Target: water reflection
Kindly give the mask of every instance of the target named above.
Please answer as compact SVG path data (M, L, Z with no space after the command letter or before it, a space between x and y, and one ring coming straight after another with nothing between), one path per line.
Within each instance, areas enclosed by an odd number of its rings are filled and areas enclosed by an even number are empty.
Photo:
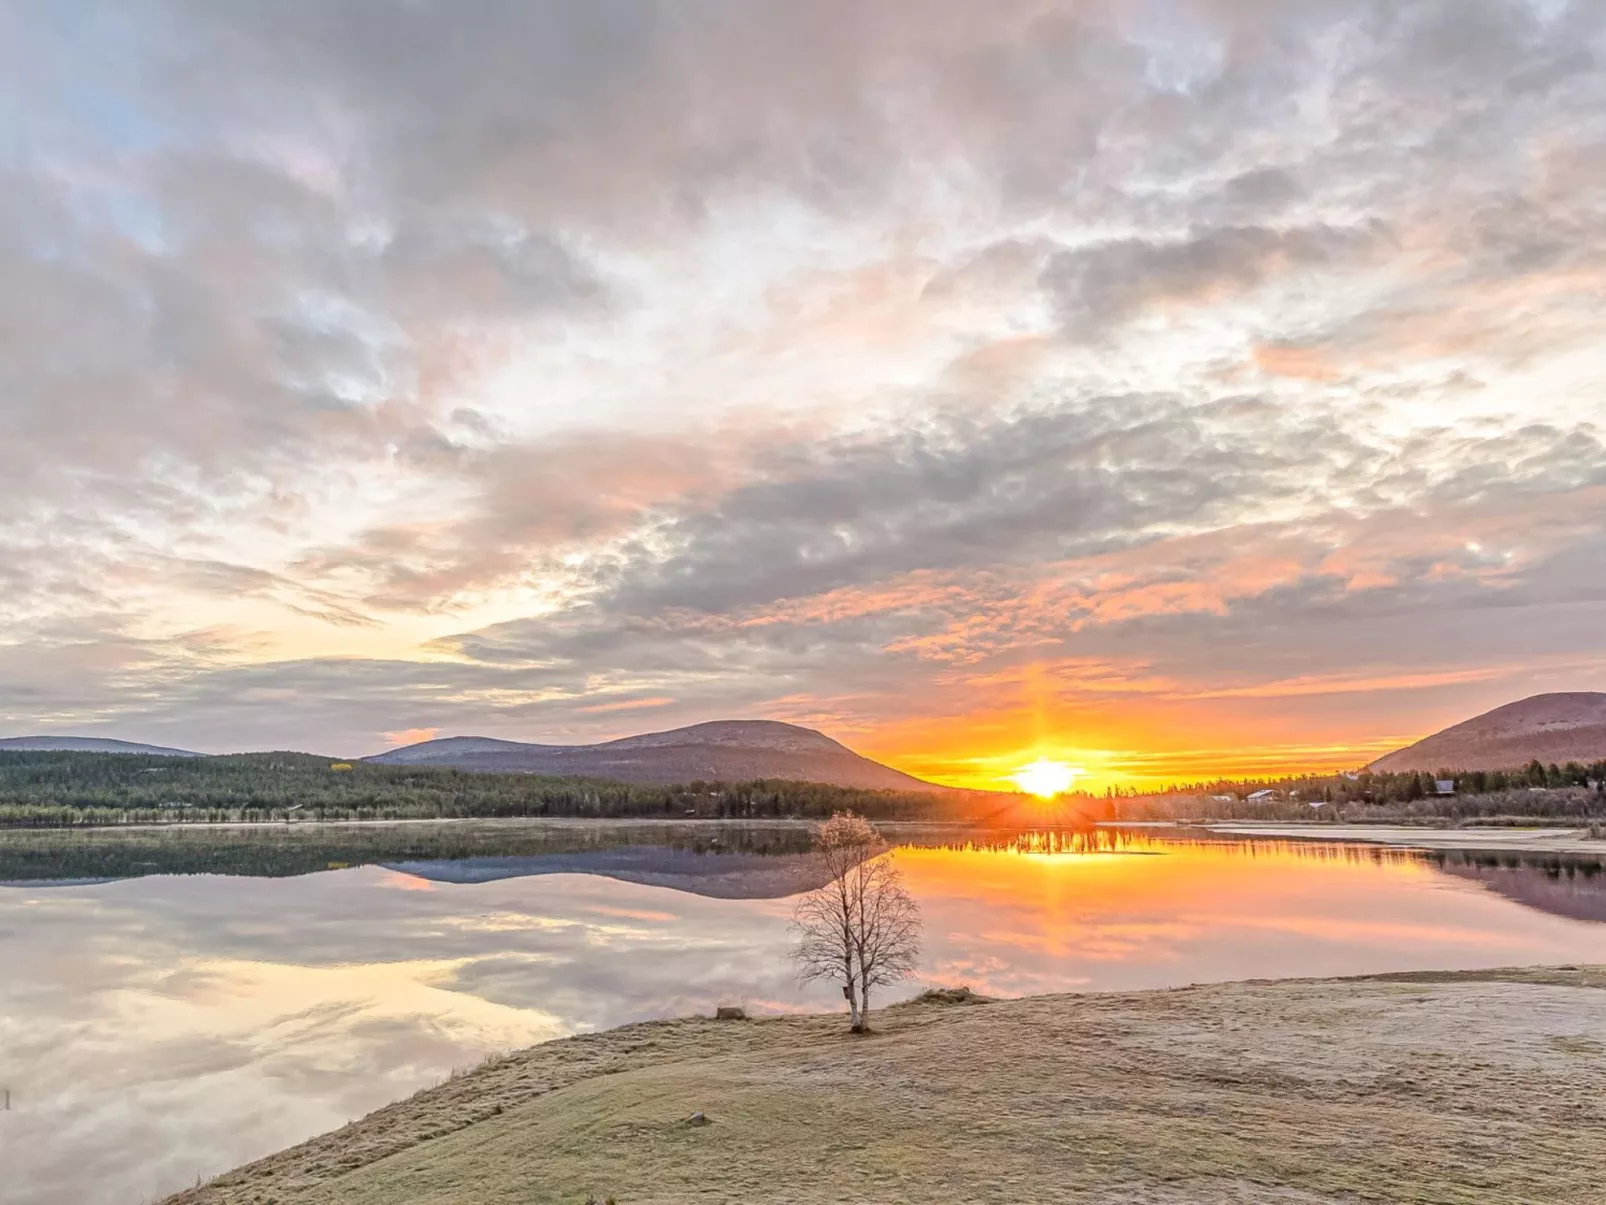
M778 898L800 894L821 885L828 876L816 859L802 853L759 854L707 852L651 846L603 851L386 863L387 868L433 882L467 884L560 873L583 873L721 898L742 899Z
M150 1197L339 1124L500 1050L576 1031L705 1008L711 1000L743 1000L763 1009L803 1006L781 959L787 911L785 902L729 902L584 875L555 875L470 886L444 885L373 866L290 879L145 878L97 887L0 890L0 1080L13 1091L13 1112L0 1115L1 1200L58 1205L111 1205Z
M832 1006L829 991L800 991L786 962L787 882L801 862L734 852L596 849L586 852L376 865L287 878L151 876L98 885L0 888L0 1085L13 1089L14 1111L0 1115L0 1199L20 1205L108 1205L148 1198L343 1122L500 1049L584 1029L741 1002L758 1011ZM1585 922L1606 913L1606 876L1581 870L1346 845L1163 839L1137 832L940 837L895 853L928 920L923 983L967 983L990 994L1161 986L1223 979L1606 960L1606 927Z
M1520 904L1562 916L1593 922L1606 922L1606 876L1601 863L1540 856L1498 856L1459 853L1432 857L1433 864L1450 874L1482 885Z

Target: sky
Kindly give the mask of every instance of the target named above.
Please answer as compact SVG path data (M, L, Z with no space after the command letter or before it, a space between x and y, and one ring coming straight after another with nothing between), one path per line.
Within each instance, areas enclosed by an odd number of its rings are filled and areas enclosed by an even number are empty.
M906 771L986 787L1040 756L1084 766L1092 788L1356 764L1446 724L1526 694L1606 685L1606 5L1597 0L641 0L350 0L310 6L219 0L12 0L0 5L0 734L84 733L213 750L286 748L355 756L438 734L578 743L730 716L802 722Z

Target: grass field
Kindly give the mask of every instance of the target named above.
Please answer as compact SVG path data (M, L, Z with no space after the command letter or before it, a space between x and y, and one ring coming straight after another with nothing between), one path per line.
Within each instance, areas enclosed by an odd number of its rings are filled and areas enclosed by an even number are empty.
M1186 1202L1606 1202L1606 967L1233 984L1131 994L1040 997L1005 1002L912 1004L879 1013L877 1034L854 1039L836 1017L649 1023L547 1044L498 1060L335 1132L172 1198L172 1205L517 1205L595 1200L634 1203L1029 1202L1171 1205ZM686 1123L694 1110L707 1114L706 1127Z

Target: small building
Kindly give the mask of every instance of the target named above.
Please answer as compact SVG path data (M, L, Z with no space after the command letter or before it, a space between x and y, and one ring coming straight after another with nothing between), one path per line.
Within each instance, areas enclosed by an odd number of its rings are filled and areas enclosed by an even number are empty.
M1219 794L1210 797L1211 801L1220 804L1236 804L1238 801L1238 797L1231 794Z
M1452 779L1450 780L1435 780L1435 793L1440 796L1452 796L1456 794L1456 781Z
M1264 789L1249 794L1246 798L1246 802L1253 803L1268 803L1277 801L1281 799L1281 793L1274 789Z

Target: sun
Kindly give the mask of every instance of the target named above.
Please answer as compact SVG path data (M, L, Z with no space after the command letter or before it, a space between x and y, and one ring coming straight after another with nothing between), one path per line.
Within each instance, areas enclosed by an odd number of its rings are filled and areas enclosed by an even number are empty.
M1063 762L1041 759L1023 767L1011 776L1011 780L1024 791L1045 799L1055 796L1069 790L1082 770L1078 767L1073 767Z

